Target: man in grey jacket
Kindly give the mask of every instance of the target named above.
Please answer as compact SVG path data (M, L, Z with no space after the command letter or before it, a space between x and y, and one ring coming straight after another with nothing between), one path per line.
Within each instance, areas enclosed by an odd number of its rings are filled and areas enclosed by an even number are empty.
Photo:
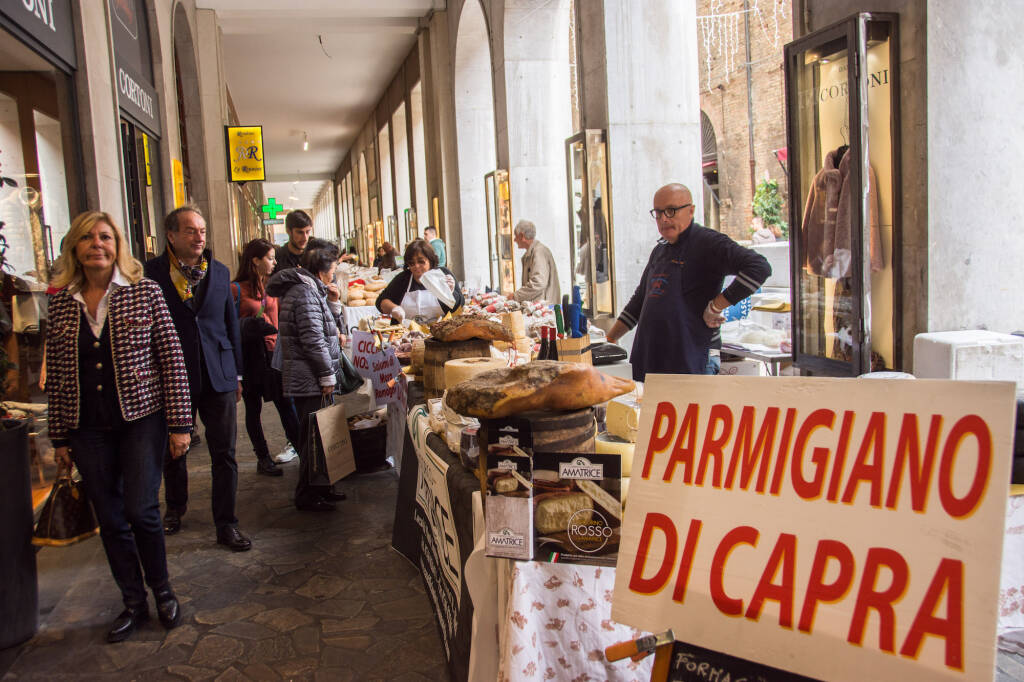
M525 250L522 260L522 286L512 294L517 302L542 301L554 304L560 301L561 297L555 261L549 248L536 239L536 227L531 221L521 220L515 225L513 238L518 247Z

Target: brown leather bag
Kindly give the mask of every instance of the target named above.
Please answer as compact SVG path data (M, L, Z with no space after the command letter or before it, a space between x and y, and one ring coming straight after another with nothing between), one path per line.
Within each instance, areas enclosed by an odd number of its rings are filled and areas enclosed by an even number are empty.
M98 522L92 505L85 493L82 483L72 477L70 468L59 467L58 476L45 503L32 539L32 544L40 546L66 546L88 538L98 533Z

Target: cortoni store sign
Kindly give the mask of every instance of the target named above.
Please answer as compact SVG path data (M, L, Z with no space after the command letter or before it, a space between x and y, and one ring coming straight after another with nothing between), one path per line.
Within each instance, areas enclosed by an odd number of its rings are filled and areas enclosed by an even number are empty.
M149 37L145 6L137 0L109 0L114 19L111 23L115 57L118 100L121 110L137 123L145 128L155 137L159 137L161 130L157 95L152 77L145 75L152 72Z
M69 70L76 69L75 45L72 18L71 0L0 0L0 23L31 43L33 47L53 61L58 61Z

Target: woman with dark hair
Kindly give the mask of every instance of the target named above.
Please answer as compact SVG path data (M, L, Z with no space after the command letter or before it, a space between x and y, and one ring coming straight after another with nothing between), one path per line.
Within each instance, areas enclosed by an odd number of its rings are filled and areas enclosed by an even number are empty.
M257 472L269 476L281 476L282 472L271 457L261 422L263 401L274 402L291 449L299 443L299 423L293 405L282 393L280 374L270 368L270 359L277 342L278 300L266 294L266 285L276 265L276 254L273 244L264 239L255 239L248 243L243 250L237 273L232 285L232 294L238 306L243 361L242 376L242 392L245 408L245 425L257 459Z
M272 276L267 286L268 294L279 298L279 334L278 339L284 395L294 400L300 427L299 446L300 469L294 499L297 509L308 511L334 511L334 502L344 499L344 495L334 492L330 486L310 484L312 446L309 421L325 402L329 402L340 381L342 345L345 337L338 331L345 328L341 315L340 293L333 281L340 253L337 245L318 239L312 239L300 259L301 268L283 270Z
M380 269L387 269L392 270L397 269L397 265L396 261L397 251L389 242L383 242L377 251L377 258L374 260L373 267Z
M403 271L395 276L377 299L376 306L381 312L399 322L408 317L419 322L434 322L447 313L456 311L462 307L464 298L452 272L443 267L438 267L438 258L430 243L422 239L417 239L409 243L405 250ZM451 307L439 300L420 280L432 270L436 270L444 274L444 284L451 290L455 303Z
M57 265L53 285L58 291L50 302L46 346L49 431L58 464L70 468L72 460L77 466L99 522L104 550L125 606L107 634L108 643L126 640L149 616L146 587L152 589L159 619L168 630L181 623L180 605L170 585L158 496L166 448L174 459L184 455L189 446L192 418L188 377L177 332L159 285L143 276L143 266L133 256L122 232L109 214L91 210L74 218Z

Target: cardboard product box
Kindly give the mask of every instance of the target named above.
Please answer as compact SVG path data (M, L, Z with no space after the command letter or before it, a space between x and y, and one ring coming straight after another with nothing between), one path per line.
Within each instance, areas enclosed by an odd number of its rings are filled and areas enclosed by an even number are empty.
M487 495L485 500L486 556L526 560L532 559L534 543L533 534L532 471L531 458L520 450L511 453L501 448L495 448L487 457Z
M620 539L622 512L621 456L614 454L580 453L535 453L533 459L533 520L535 535L535 559L543 561L615 566Z

